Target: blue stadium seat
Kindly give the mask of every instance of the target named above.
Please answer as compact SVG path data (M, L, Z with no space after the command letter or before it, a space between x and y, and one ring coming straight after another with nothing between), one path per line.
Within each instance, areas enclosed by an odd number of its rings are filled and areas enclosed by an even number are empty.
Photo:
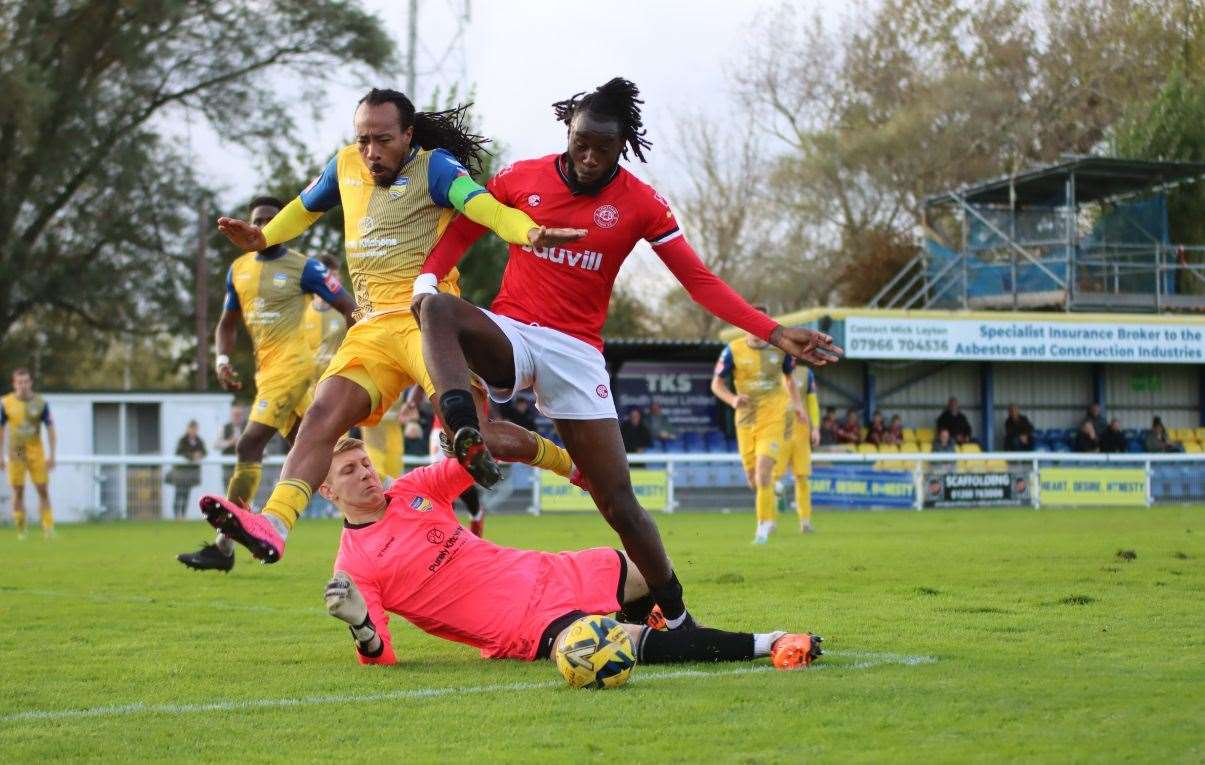
M1143 441L1138 438L1131 438L1127 440L1126 449L1126 453L1139 454L1144 452L1145 448Z
M682 437L680 435L679 437L665 442L664 447L666 453L684 453L685 449Z

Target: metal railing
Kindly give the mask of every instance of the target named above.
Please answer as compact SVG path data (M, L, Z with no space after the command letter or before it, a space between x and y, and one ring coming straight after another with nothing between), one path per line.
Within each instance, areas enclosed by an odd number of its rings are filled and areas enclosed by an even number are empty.
M1041 489L1043 468L1070 467L1141 468L1145 484L1144 505L1160 502L1205 501L1205 454L1090 454L1041 452L857 453L817 451L813 453L814 474L843 469L857 471L862 478L879 475L897 482L912 481L912 508L923 508L927 482L951 473L1010 473L1026 475L1030 488L1029 505L1042 507ZM153 488L163 486L162 473L173 466L200 466L202 482L192 491L222 493L225 487L220 467L234 465L235 457L214 456L195 464L164 456L65 455L60 457L50 483L57 516L64 520L155 518L168 516L168 494ZM736 453L629 454L630 465L664 472L665 512L689 508L715 508L744 509L752 500ZM538 471L527 466L513 465L502 489L487 493L486 502L492 509L517 510L539 515L546 487ZM263 492L269 491L284 457L266 458ZM431 457L406 457L407 468L431 462ZM8 516L8 493L0 495L0 516ZM200 517L193 501L188 506L190 518ZM136 484L140 477L154 476L148 485ZM876 506L874 499L868 499L865 506ZM856 501L843 506L857 507Z

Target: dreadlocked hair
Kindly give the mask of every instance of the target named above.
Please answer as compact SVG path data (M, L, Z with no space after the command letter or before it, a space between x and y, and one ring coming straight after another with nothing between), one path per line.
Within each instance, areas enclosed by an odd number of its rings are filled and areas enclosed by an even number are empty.
M482 173L481 154L486 152L485 146L490 140L471 132L468 122L468 113L472 104L459 105L451 109L434 112L417 112L414 105L408 97L396 90L372 88L358 103L376 106L386 103L393 103L399 112L401 130L413 127L412 144L426 150L443 149L451 154L474 175Z
M639 89L634 83L621 77L616 77L589 93L577 93L568 99L552 104L557 120L568 126L576 113L585 112L614 119L620 123L622 136L625 144L621 154L627 159L629 148L641 162L647 162L644 153L653 144L644 137L647 131L643 128L640 105L645 102L639 98Z

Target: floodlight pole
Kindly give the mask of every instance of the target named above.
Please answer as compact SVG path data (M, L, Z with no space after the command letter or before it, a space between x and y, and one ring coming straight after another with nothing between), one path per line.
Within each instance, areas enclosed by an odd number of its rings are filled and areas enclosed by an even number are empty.
M417 102L416 85L416 59L418 0L409 0L408 32L407 37L407 88L406 95L413 101Z

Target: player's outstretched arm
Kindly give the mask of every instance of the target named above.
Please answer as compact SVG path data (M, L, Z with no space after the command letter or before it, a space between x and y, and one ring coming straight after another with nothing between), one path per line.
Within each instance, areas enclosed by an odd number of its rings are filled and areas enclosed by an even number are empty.
M783 327L768 316L754 308L706 266L682 236L677 236L662 243L653 242L654 250L695 301L721 319L774 345L789 354L814 366L820 366L837 361L843 353L842 349L834 344L830 336L809 329Z
M324 597L328 613L347 624L356 644L358 656L361 663L382 664L393 664L396 660L387 628L387 621L375 592L370 592L372 608L349 574L343 571L337 571L326 586ZM375 611L382 626L379 631L369 611Z

